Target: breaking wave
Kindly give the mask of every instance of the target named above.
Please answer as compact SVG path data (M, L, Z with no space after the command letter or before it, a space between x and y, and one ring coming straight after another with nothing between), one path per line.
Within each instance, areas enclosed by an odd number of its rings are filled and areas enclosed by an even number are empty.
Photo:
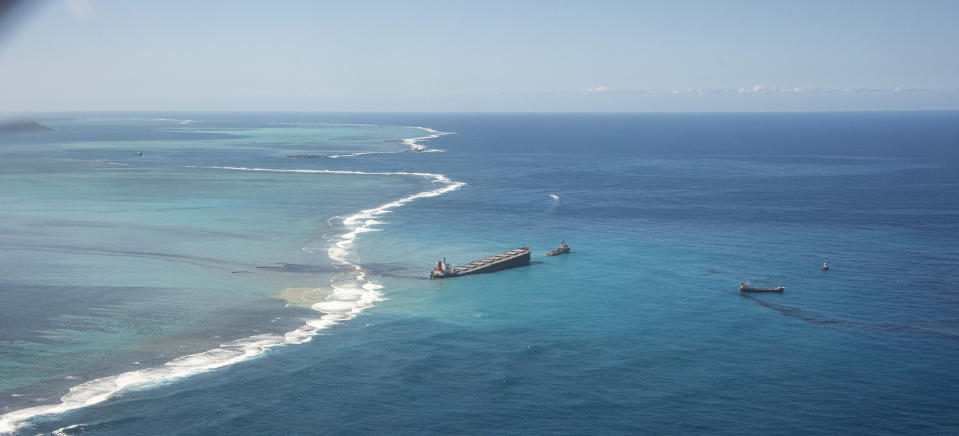
M154 118L151 120L158 121L169 121L176 122L179 124L183 125L192 124L198 122L197 120L184 119L164 118Z
M402 139L401 142L408 147L406 150L398 151L379 151L357 152L344 153L327 155L297 155L288 157L305 158L332 158L353 157L365 155L382 154L393 154L403 152L442 152L445 150L429 148L422 142L445 135L455 134L452 132L443 132L433 129L417 126L405 126L408 127L423 130L429 133L429 135ZM364 127L377 127L376 125L368 124L345 124L323 123L269 123L267 124L284 125L315 126L341 126Z
M326 157L336 159L334 158L347 157L352 157L364 155L375 154L382 154L387 152L355 152L353 153L335 154L326 156Z
M416 176L426 178L439 185L435 189L419 192L385 204L348 215L330 218L330 223L339 222L345 232L328 235L330 246L327 254L339 272L331 281L332 291L324 301L311 305L320 315L316 318L308 320L303 326L282 335L272 334L261 334L225 343L214 349L177 358L162 365L91 380L72 387L57 403L30 407L0 415L0 433L12 433L27 420L35 416L60 413L100 403L124 389L146 387L223 367L254 358L275 347L309 342L316 333L353 318L382 298L381 286L368 278L366 270L360 265L350 262L351 249L359 234L376 230L375 226L385 224L376 218L408 203L421 198L435 197L460 188L466 183L453 181L441 174L417 172L375 172L331 170L249 168L242 167L205 167L189 166L195 168L237 171L254 171L282 173Z
M410 127L426 131L429 135L419 137L404 139L403 143L409 147L409 151L442 151L440 150L428 150L426 146L420 142L446 135L453 134L452 132L442 132L434 129L418 126L410 126Z

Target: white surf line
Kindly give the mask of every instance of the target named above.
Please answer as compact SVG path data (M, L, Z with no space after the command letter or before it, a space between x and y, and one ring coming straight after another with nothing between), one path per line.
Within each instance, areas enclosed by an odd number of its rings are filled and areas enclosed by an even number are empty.
M444 135L455 134L452 132L443 132L430 128L418 126L407 126L414 128L423 130L431 134L420 137L403 139L403 143L409 146L409 151L425 151L428 149L423 145L418 142L440 137Z
M395 152L355 152L353 153L337 154L325 156L332 159L343 157L352 157L364 155L377 154L384 154L397 153Z
M402 139L402 143L408 147L408 149L404 151L423 152L442 152L443 150L428 148L420 142L446 135L455 134L454 132L444 132L425 127L417 126L403 126L405 127L423 130L429 133L429 135L411 138ZM397 153L395 152L358 152L356 153L352 153L326 156L330 158L349 157L370 154L382 154Z
M198 122L197 120L184 119L164 118L152 118L153 121L172 121L182 125L190 124Z
M79 429L86 424L75 424L71 425L57 429L51 432L51 435L58 436L67 436L69 433L66 432Z
M14 432L30 418L40 415L56 414L100 403L124 389L149 386L186 377L251 359L275 347L309 342L315 334L342 322L350 320L381 299L381 286L368 279L366 271L359 265L349 262L350 249L360 233L377 230L372 227L383 223L374 219L417 199L439 196L462 187L466 183L453 181L441 174L417 172L372 172L337 170L279 169L214 166L208 167L189 166L194 168L283 173L297 173L416 176L427 178L443 186L421 192L369 209L363 210L341 218L348 232L329 238L332 244L328 250L329 258L345 270L330 281L334 291L325 300L311 307L322 314L317 318L308 320L305 325L282 335L269 334L257 335L225 343L214 349L174 359L160 366L95 379L72 387L57 403L30 407L0 415L0 434Z
M405 127L418 129L426 131L431 134L425 136L410 138L405 138L400 141L409 148L403 152L411 151L416 152L443 152L443 150L437 149L430 149L419 142L446 135L455 134L454 132L443 132L429 128L417 126L402 126ZM353 157L365 155L380 154L391 154L400 153L397 151L376 151L372 152L357 152L328 155L323 157L334 159L344 157ZM276 124L285 125L289 124L296 125L344 126L358 126L379 127L376 125L354 124L309 123L267 123L270 124Z

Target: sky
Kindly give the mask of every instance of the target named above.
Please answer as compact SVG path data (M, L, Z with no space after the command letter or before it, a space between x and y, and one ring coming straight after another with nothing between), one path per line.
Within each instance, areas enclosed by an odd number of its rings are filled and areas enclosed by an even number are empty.
M282 1L178 1L52 0L26 3L0 23L0 112L91 110L370 111L645 112L908 110L959 110L959 1L588 1Z

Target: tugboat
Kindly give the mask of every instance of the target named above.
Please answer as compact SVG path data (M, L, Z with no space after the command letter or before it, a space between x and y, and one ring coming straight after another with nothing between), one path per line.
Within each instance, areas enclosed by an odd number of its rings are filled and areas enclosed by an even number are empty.
M546 253L549 256L553 256L570 253L570 248L566 242L565 243L565 239L558 247L556 250Z
M745 292L768 293L780 293L784 292L784 287L780 286L775 288L768 288L752 287L749 281L740 283L739 290L741 293Z
M430 278L447 278L473 274L488 273L516 267L525 266L530 264L530 247L522 247L478 260L459 266L446 263L445 258L442 261L438 261L435 268L430 272Z
M828 271L829 267L826 262L824 262L821 269L824 271Z

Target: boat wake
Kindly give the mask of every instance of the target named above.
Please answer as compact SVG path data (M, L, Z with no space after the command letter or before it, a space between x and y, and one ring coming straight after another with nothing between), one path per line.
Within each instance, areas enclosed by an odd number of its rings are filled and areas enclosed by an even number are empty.
M547 194L551 199L546 211L546 214L551 214L555 212L559 208L560 204L560 197L555 194Z
M423 177L438 185L435 189L423 191L382 205L345 216L331 218L330 223L338 222L345 231L327 236L330 243L328 255L339 272L331 281L332 291L326 299L311 306L321 315L307 321L303 326L282 335L272 334L257 335L225 343L214 349L177 358L162 365L91 380L73 387L61 398L59 403L36 406L0 415L0 433L12 433L31 417L65 412L99 403L125 389L148 387L241 362L258 356L275 347L309 342L315 334L355 317L381 299L381 286L369 279L363 267L350 261L352 254L351 248L361 233L377 230L375 226L385 224L376 218L417 199L439 196L460 188L466 183L453 181L441 174L414 172L374 172L331 170L250 168L242 167L191 167L190 168L237 171L254 171L280 173L372 175L389 175Z

